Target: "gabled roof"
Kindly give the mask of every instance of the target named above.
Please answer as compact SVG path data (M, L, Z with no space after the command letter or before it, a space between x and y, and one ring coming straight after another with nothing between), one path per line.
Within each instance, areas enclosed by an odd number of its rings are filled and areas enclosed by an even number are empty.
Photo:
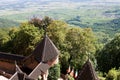
M17 64L15 61L16 72L23 73L23 72Z
M12 68L13 73L9 76L13 75L10 80L22 80L21 78L23 78L24 80L24 76L25 78L25 80L34 80L30 78L27 74L27 72L29 73L28 74L32 72L36 74L36 72L33 72L39 69L40 68L42 67L40 67L36 68L37 64L39 66L38 64L41 62L46 62L51 60L56 59L59 54L59 51L58 50L53 43L46 34L43 39L38 45L30 56L26 57L12 54L8 54L6 53L0 52L0 60L4 65L8 65L7 68L2 69L4 68L3 67L1 64L2 68L1 66L0 70L6 71L7 70L5 69L10 70L6 72L10 73L9 72L11 69ZM16 66L17 67L16 70L18 71L14 72L15 69L15 65L13 64L16 60L17 62L21 66L21 70L19 67L20 66ZM8 66L11 65L11 68L9 67ZM28 71L23 71L25 70L23 69L27 70ZM28 72L29 69L30 72Z
M29 74L29 77L33 79L37 79L39 76L40 75L43 73L46 73L47 71L50 67L48 64L40 63L39 63L37 67Z
M15 64L16 68L16 73L8 80L33 80L35 79L28 78L28 76L23 72L22 71L17 64Z
M34 79L30 78L26 75L23 73L17 72L8 80L36 80Z
M57 57L59 55L59 51L58 50L51 40L49 38L46 34L43 39L38 45L33 52L33 56L34 55L36 60L40 62L43 61L41 62L46 62Z
M92 65L90 61L91 60L87 60L87 61L83 66L81 70L78 74L78 78L77 76L76 80L99 80Z

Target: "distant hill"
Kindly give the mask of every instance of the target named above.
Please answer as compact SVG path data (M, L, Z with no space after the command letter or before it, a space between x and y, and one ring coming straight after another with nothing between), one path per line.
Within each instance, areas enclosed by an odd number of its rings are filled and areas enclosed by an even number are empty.
M8 27L12 27L20 25L18 24L20 23L13 21L9 20L0 18L0 28Z
M120 18L116 18L118 19L114 19L110 21L101 23L94 23L93 27L94 25L93 29L96 29L97 33L99 31L103 32L107 34L109 34L109 36L113 37L114 34L119 33L120 33Z
M45 16L48 16L56 20L62 20L67 22L68 24L82 27L83 28L89 27L93 29L94 32L101 32L109 35L112 36L116 33L120 32L119 28L120 22L119 20L120 16L120 0L0 0L0 27L7 27L16 26L20 23L17 22L22 22L27 21L34 16L37 16L41 18ZM117 20L117 24L116 22Z

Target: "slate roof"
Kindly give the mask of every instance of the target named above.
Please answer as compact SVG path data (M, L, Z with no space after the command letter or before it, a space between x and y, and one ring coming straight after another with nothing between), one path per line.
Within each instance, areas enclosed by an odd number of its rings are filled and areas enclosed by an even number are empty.
M90 61L91 60L87 60L87 61L83 66L81 70L78 74L78 78L77 76L76 80L99 80L92 65Z
M58 50L52 41L51 41L47 35L45 35L43 39L38 45L33 52L34 55L36 60L40 62L46 62L54 58L54 59L59 55L59 51Z

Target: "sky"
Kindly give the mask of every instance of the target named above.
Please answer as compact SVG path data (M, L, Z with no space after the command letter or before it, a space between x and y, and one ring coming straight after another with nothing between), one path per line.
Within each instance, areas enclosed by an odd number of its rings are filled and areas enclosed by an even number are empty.
M120 2L120 0L89 0L89 2ZM23 1L23 0L0 0L0 3L7 3L8 5L9 3L14 3L15 2L16 3L18 1L20 2L20 1ZM46 2L46 1L62 1L63 3L64 1L69 1L69 0L37 0L37 1L45 1ZM26 1L29 1L29 0L26 0ZM32 0L30 0L31 2ZM24 1L25 1L25 0ZM34 0L33 0L34 1ZM79 1L79 0L78 1ZM82 0L83 1L83 0ZM87 1L88 1L88 0Z
M103 0L101 1L108 2L120 2L120 0ZM100 1L102 0L98 0L96 1Z
M94 1L98 1L101 2L99 1L110 2L120 2L120 0L94 0ZM0 0L1 1L7 2L5 1L9 2L20 1L18 0ZM51 1L51 0L40 0L41 1ZM61 1L62 0L58 0L57 1ZM57 0L52 0L53 1L55 1ZM23 0L21 0L21 1L22 1ZM27 1L28 0L26 0L26 1ZM34 1L35 0L33 0L33 1ZM91 0L91 1L92 1L92 0Z

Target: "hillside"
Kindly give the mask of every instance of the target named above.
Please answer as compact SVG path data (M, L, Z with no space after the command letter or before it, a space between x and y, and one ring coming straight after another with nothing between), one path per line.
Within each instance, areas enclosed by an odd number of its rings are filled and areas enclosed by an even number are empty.
M11 27L18 26L19 24L20 23L10 20L0 18L0 28Z
M111 37L115 36L113 35L120 32L118 31L120 31L118 27L120 25L116 25L116 23L114 23L114 20L119 22L120 14L120 1L118 0L113 1L113 0L77 0L10 0L12 1L6 0L1 0L0 3L0 18L5 19L12 20L10 21L22 22L27 21L33 17L34 16L40 17L41 18L45 16L48 16L56 20L61 20L67 22L68 24L78 26L83 28L88 27L92 28L94 32L99 32L103 34L109 35ZM3 23L6 22L3 20L4 22L0 21Z

